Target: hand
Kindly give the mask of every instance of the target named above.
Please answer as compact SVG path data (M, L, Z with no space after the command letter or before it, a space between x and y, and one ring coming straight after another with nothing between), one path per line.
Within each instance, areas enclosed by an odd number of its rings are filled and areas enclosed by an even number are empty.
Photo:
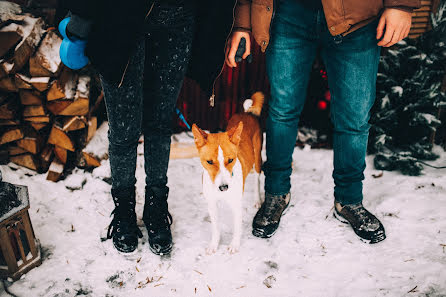
M380 40L382 36L383 37L381 41L377 42L379 46L389 47L395 44L403 39L408 36L411 26L411 13L399 9L391 8L387 8L383 13L379 21L376 38ZM385 33L383 32L385 27Z
M244 59L248 57L251 53L250 34L251 33L240 31L236 31L231 34L231 35L227 43L225 55L225 60L226 64L230 67L237 67L237 65L235 61L235 55L239 45L241 38L245 38L246 42L246 48L245 52L242 57Z

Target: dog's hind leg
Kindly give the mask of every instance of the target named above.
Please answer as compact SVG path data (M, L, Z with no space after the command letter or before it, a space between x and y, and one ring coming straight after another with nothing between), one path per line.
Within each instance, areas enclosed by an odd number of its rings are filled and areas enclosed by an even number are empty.
M262 149L262 140L263 136L260 130L259 132L255 134L253 138L254 158L254 192L255 206L256 208L260 208L263 202L260 193L260 175L262 163L261 151Z

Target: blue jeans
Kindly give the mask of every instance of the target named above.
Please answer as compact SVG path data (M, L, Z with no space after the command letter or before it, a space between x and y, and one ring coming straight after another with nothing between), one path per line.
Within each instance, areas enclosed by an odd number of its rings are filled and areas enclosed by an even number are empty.
M364 178L365 160L369 127L370 111L375 99L375 88L380 52L375 36L377 20L345 36L332 36L328 30L323 11L306 8L297 1L285 1L278 2L271 30L271 41L267 51L267 71L271 86L271 98L269 102L269 112L266 131L266 141L267 161L265 165L265 191L271 194L281 195L289 192L291 187L290 181L292 156L296 139L299 119L306 97L306 91L312 64L319 49L328 74L328 79L331 96L331 118L334 128L333 148L334 152L334 167L333 176L335 184L334 195L336 200L343 204L352 204L362 201L362 182Z

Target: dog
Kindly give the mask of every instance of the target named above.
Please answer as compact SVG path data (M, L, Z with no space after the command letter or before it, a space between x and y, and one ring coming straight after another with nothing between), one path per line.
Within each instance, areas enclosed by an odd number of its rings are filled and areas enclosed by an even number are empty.
M228 249L230 253L235 253L239 250L242 230L242 201L246 178L253 168L255 175L255 187L256 207L260 207L262 203L259 190L259 179L262 163L261 153L263 140L263 136L259 122L259 118L264 102L264 95L260 92L256 92L251 99L247 99L244 103L245 112L232 115L228 123L226 132L209 134L201 130L195 123L192 128L195 143L203 169L202 183L204 195L207 201L212 228L212 238L206 251L209 255L217 251L220 238L220 234L218 226L217 201L222 200L228 203L233 213L233 237Z

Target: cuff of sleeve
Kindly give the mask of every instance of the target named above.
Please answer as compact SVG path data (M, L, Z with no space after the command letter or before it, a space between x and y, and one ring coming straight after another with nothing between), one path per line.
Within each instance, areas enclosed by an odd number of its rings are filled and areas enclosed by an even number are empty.
M69 22L67 26L67 31L72 35L77 37L81 39L86 39L89 35L92 23L92 21L86 19L74 14L72 14Z
M396 8L405 7L414 9L422 7L421 6L421 1L419 0L384 0L384 7L387 8Z
M251 3L243 3L238 2L235 9L235 13L234 28L242 28L246 30L251 30L250 9L251 9L250 4Z
M406 12L411 13L413 12L414 8L405 6L392 6L388 7L385 8L391 8L401 10Z

